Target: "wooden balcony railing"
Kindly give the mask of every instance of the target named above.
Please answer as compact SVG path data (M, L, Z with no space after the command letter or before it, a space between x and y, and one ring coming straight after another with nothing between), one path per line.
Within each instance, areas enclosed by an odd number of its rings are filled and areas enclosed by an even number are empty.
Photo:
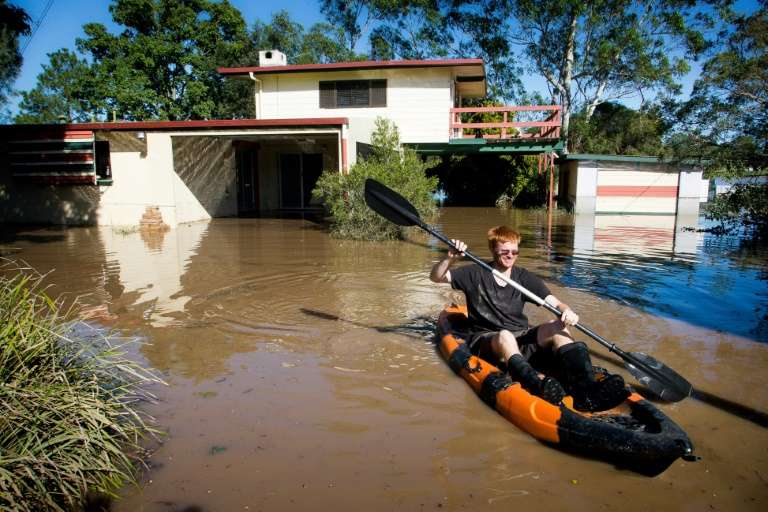
M460 138L479 138L504 140L527 139L559 139L561 128L561 113L562 107L558 105L546 105L544 106L507 106L454 108L450 109L449 137L453 139ZM473 114L488 114L485 118L501 118L501 121L477 121L478 116ZM541 120L531 120L519 121L520 117L530 118L541 117Z

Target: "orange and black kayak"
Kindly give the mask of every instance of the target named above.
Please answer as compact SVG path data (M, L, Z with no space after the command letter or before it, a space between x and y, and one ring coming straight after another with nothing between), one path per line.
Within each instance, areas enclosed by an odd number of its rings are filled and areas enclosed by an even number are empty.
M612 409L593 413L574 410L572 397L568 396L557 406L531 394L492 364L471 354L460 333L462 324L466 324L466 307L450 306L440 314L437 325L440 350L450 367L466 381L483 400L516 426L542 441L565 450L608 461L620 466L650 475L659 474L679 458L694 460L692 443L684 431L650 402L634 391L622 404Z

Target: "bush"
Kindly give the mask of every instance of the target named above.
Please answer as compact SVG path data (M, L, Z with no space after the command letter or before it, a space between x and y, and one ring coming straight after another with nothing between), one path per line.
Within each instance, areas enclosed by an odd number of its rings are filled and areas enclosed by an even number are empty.
M51 299L40 289L42 277L16 268L12 277L0 277L0 510L36 511L41 510L77 510L89 497L111 495L125 482L133 480L135 465L140 453L139 440L150 428L135 407L138 401L151 398L141 386L158 379L124 358L122 350L100 331L75 319L76 308L63 309L63 303ZM0 273L7 273L9 264L0 266Z
M372 155L366 159L360 160L351 168L348 174L341 174L335 170L325 171L319 179L313 192L314 197L322 201L332 216L331 234L340 238L367 240L403 239L406 235L406 228L391 223L368 208L364 198L364 184L367 178L372 178L395 190L412 203L423 217L428 219L436 214L437 210L433 194L437 187L437 178L425 176L426 165L412 149L400 147L398 130L392 122L378 118L371 142L373 147Z
M748 236L756 238L763 238L768 237L768 185L760 184L738 184L726 192L719 195L708 205L706 218L720 222L720 232L727 232L741 225L745 229Z

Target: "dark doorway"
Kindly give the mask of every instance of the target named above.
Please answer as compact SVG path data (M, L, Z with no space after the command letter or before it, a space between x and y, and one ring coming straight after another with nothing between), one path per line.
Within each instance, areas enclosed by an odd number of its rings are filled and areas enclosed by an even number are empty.
M257 166L257 148L239 147L236 151L237 181L237 189L238 213L243 213L252 212L259 209L258 171Z
M280 207L286 209L305 209L311 207L311 193L316 184L318 179L322 172L322 154L318 153L310 154L280 154Z

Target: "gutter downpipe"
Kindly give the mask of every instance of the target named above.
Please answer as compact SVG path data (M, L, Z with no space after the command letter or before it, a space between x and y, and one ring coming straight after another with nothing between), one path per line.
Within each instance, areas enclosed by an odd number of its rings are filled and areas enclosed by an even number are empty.
M254 81L254 109L255 119L261 119L261 105L262 85L262 81L254 76L254 72L250 71L248 73L250 79ZM258 83L258 89L256 88Z

